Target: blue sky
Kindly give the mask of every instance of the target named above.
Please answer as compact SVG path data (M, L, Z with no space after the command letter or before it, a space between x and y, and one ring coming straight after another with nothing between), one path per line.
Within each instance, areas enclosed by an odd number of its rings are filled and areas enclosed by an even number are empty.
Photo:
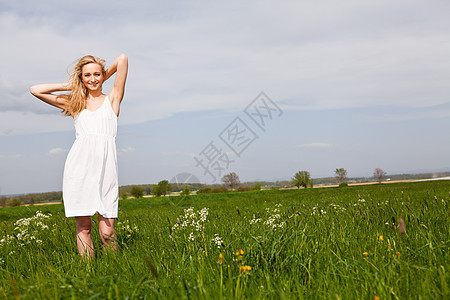
M229 1L225 2L197 1L66 1L56 6L53 1L0 1L0 38L2 42L0 70L0 194L5 194L61 190L63 165L74 138L73 119L62 117L59 111L33 98L28 91L29 86L40 83L67 81L69 68L76 59L86 54L93 54L106 59L109 64L122 52L129 56L129 74L125 98L122 104L117 142L120 184L156 183L184 172L192 173L205 183L214 181L195 161L211 142L229 163L216 177L235 171L243 181L288 179L298 170L308 170L313 177L331 176L336 168L347 168L349 176L371 176L378 166L390 174L437 170L450 170L450 139L445 136L450 124L450 22L448 16L450 3L446 1L302 1ZM218 137L238 116L258 137L238 156ZM264 132L243 111L262 91L281 109L282 114L267 120ZM112 82L107 82L104 91L109 91Z

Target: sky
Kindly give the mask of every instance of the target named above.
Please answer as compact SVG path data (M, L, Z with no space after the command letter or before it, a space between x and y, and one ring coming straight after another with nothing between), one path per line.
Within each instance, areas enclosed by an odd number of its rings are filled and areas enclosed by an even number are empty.
M31 96L29 87L36 84L66 82L74 62L84 55L91 54L104 58L108 65L123 52L130 58L125 97L121 106L117 141L120 185L157 183L161 180L198 180L203 183L219 183L222 176L235 171L243 181L290 179L299 170L308 170L313 178L333 176L335 168L346 168L349 177L371 177L375 168L381 168L389 174L410 173L429 171L450 171L450 140L446 131L450 124L450 2L433 0L321 1L83 1L0 1L0 191L2 195L61 190L64 163L75 137L72 117L62 117L60 111ZM106 94L111 88L111 79L103 85Z

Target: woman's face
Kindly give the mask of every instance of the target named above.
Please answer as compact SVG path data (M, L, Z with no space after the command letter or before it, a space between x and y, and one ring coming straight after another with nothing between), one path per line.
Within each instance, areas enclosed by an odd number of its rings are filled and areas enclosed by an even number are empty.
M101 90L102 85L104 81L104 75L102 69L102 68L99 64L95 63L90 63L82 67L82 69L81 78L83 83L89 91L96 91L100 89Z

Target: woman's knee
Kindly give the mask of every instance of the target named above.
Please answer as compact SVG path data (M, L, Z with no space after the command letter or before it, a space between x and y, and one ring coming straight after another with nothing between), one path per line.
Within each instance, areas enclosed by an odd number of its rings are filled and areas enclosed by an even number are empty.
M91 219L90 217L76 217L76 221L77 233L79 233L90 234L92 226Z
M106 227L108 228L103 228L100 230L100 234L103 240L104 239L110 239L111 237L115 237L115 231L113 227Z

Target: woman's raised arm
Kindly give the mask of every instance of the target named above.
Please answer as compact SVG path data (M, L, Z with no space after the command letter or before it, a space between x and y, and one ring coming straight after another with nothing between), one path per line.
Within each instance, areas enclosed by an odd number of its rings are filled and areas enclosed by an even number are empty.
M116 73L113 87L109 95L109 97L113 109L117 116L120 110L120 104L123 98L128 69L128 58L125 54L121 54L118 58L116 58L112 64L106 71L105 80L109 79L114 73Z
M46 103L61 109L66 110L68 103L66 99L52 93L56 92L65 91L70 91L70 83L58 83L56 84L41 84L30 87L30 93L39 99Z

